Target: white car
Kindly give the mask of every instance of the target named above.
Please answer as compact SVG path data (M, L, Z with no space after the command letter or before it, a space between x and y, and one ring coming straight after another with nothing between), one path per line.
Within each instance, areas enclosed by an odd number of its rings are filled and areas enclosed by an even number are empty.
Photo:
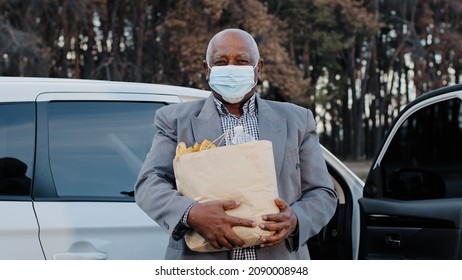
M209 92L195 89L171 86L134 83L64 79L0 77L0 259L163 259L168 240L167 234L134 203L133 188L140 167L150 147L155 130L152 124L155 111L162 106L208 97ZM461 103L462 87L456 86L427 94L403 111L388 135L365 184L334 156L324 149L326 161L340 198L336 214L329 224L307 244L313 259L461 258L460 247L461 237L460 212L462 201L458 195L462 193L461 179L462 115Z
M160 85L83 80L1 77L0 85L0 259L162 259L168 242L168 235L134 203L133 194L134 183L143 160L149 149L154 133L153 120L155 111L162 106L207 97L208 93L201 90Z

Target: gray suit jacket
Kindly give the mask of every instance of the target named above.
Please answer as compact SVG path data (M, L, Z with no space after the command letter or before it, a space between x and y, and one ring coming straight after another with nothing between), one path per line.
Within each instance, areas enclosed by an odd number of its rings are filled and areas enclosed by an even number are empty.
M258 259L309 259L309 253L306 244L307 240L319 232L328 222L334 214L337 204L337 197L320 148L315 128L315 122L311 111L293 104L263 100L257 97L259 132L260 140L272 140L277 176L279 196L290 205L298 219L299 231L297 235L273 247L257 249ZM157 129L151 148L141 169L135 188L135 198L138 205L153 219L171 235L165 259L229 259L229 252L197 253L188 249L184 241L184 233L178 225L183 215L193 200L177 193L172 163L178 142L183 141L189 146L207 139L215 139L222 134L221 121L211 94L208 99L167 106L157 111L154 123Z

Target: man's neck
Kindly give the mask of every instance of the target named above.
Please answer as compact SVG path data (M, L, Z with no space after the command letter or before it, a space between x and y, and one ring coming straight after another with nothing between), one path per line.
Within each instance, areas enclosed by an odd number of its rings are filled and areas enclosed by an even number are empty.
M231 114L237 117L238 118L242 116L243 114L243 109L244 105L253 95L254 94L250 94L246 95L244 99L238 103L232 104L228 103L222 99L220 95L214 93L214 95L217 99L221 101L230 114Z
M224 103L224 105L230 114L231 114L239 118L240 117L242 116L243 112L243 107L244 103L230 104Z

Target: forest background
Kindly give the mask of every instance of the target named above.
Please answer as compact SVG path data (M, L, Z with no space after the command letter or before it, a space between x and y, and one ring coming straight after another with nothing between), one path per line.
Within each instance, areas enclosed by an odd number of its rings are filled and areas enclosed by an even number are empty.
M337 156L346 160L368 160L375 154L392 120L404 106L417 97L433 89L462 82L462 0L176 0L0 0L0 76L57 77L81 79L95 79L169 84L208 89L203 73L203 62L208 41L217 32L225 28L234 27L244 29L255 37L265 64L263 76L257 91L264 98L295 103L313 110L317 120L321 143Z

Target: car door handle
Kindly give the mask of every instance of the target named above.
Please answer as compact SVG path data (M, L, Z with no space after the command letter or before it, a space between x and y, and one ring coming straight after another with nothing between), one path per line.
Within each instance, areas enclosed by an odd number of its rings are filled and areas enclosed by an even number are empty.
M108 257L107 253L101 252L96 249L94 245L87 241L77 241L69 247L68 251L59 253L53 254L53 259L56 260L106 260Z
M401 243L400 236L397 234L387 234L385 237L385 241L388 246L393 247L400 247Z

